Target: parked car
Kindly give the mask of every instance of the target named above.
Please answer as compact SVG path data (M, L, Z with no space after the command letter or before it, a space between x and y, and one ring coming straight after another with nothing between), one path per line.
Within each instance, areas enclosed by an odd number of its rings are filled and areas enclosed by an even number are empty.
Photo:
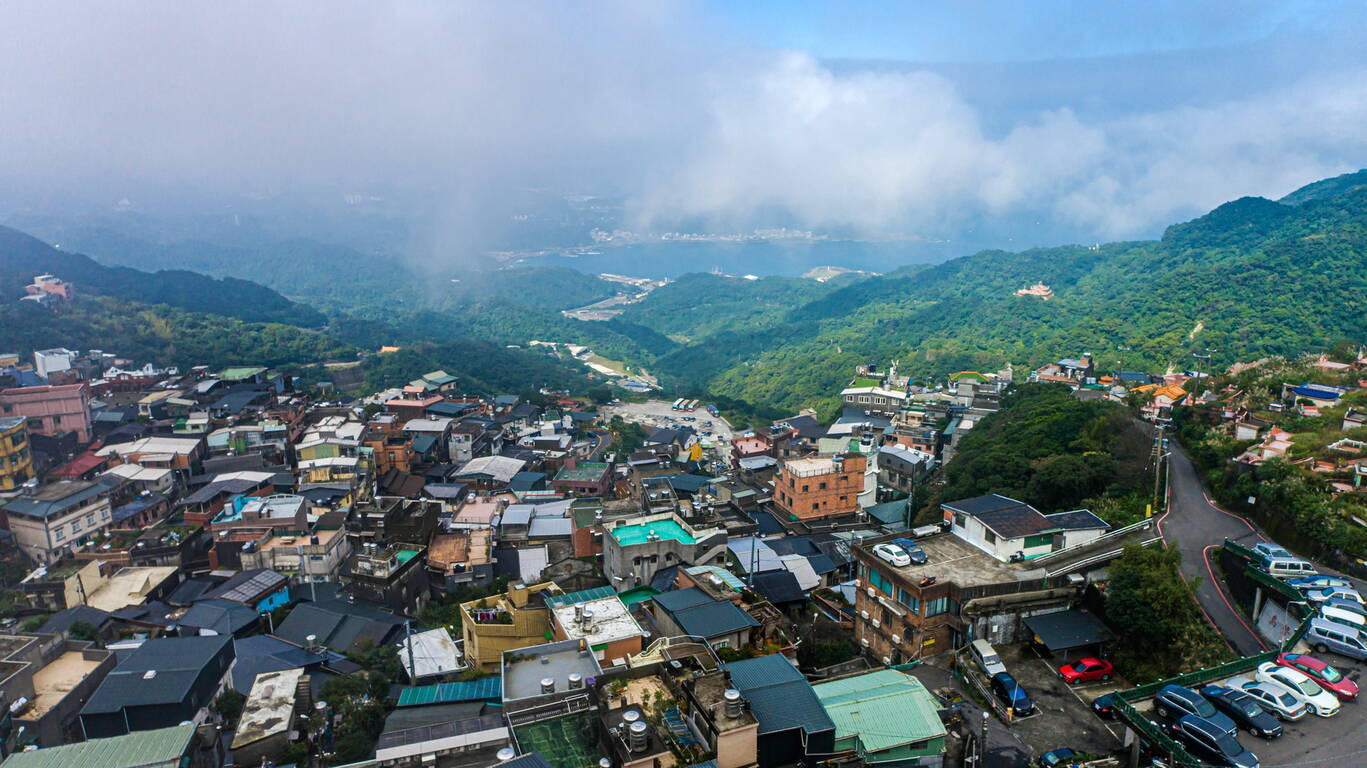
M1032 714L1035 710L1032 702L1026 691L1008 672L998 672L991 678L991 686L993 693L1000 702L1009 708L1015 717L1023 717Z
M1332 597L1320 603L1321 608L1326 608L1330 607L1348 611L1356 614L1360 616L1367 617L1367 607L1363 604L1349 599L1336 597Z
M1343 607L1344 603L1352 602L1336 598L1332 598L1318 605L1317 615L1322 618L1340 624L1356 628L1360 633L1367 629L1367 617L1359 612Z
M1261 707L1280 720L1287 721L1296 721L1308 714L1308 708L1281 687L1236 676L1226 681L1226 686L1246 693L1256 700Z
M1308 655L1291 653L1282 653L1276 658L1277 663L1302 673L1344 701L1357 701L1359 686L1353 680L1349 679L1338 670L1324 661Z
M910 558L913 565L922 565L928 562L928 556L920 545L913 540L905 538L894 538L892 543L902 548Z
M1313 603L1322 603L1332 598L1338 598L1352 601L1363 605L1363 600L1360 594L1351 587L1325 587L1305 591L1306 599Z
M971 657L984 672L989 677L997 674L1006 672L1006 668L992 645L986 639L977 639L970 644L969 652Z
M1283 728L1275 717L1264 710L1252 696L1245 692L1218 685L1206 685L1199 691L1215 708L1232 719L1241 728L1253 735L1264 738L1276 738L1282 735Z
M1269 557L1262 560L1262 569L1270 575L1276 578L1287 580L1302 578L1319 575L1316 566L1312 563L1304 559L1292 557Z
M1080 755L1075 750L1068 748L1060 748L1044 753L1038 757L1036 763L1039 768L1064 768L1071 765L1077 765L1077 760L1073 760Z
M1236 724L1227 716L1222 714L1209 702L1197 692L1186 687L1174 685L1166 685L1154 695L1154 709L1161 719L1173 724L1184 716L1192 715L1212 723L1231 735L1237 732Z
M1330 717L1339 713L1341 704L1337 696L1327 691L1306 675L1296 670L1271 662L1266 662L1258 666L1254 677L1259 681L1283 687L1301 702L1306 704L1313 713L1321 717Z
M1114 719L1116 715L1115 710L1116 703L1115 694L1108 693L1095 698L1091 704L1092 709L1097 715L1103 719L1108 720Z
M1331 651L1358 660L1367 659L1367 641L1355 627L1336 623L1322 618L1315 618L1310 621L1310 625L1304 639L1318 653L1323 654Z
M889 543L882 543L874 546L873 550L876 556L895 567L904 567L911 565L911 559L906 552L896 545Z
M1086 657L1062 666L1058 670L1059 677L1069 684L1076 684L1084 682L1109 680L1114 672L1114 665L1109 661L1090 657Z
M1338 577L1320 574L1319 575L1309 576L1288 580L1288 584L1301 590L1320 589L1327 587L1351 587L1352 585L1348 580Z
M1252 550L1259 556L1264 558L1273 557L1278 557L1291 558L1295 556L1282 546L1273 542L1258 542L1252 546Z
M1230 768L1259 768L1260 763L1256 755L1246 749L1231 735L1218 725L1198 716L1185 715L1171 726L1172 735L1179 741L1197 758L1213 764Z

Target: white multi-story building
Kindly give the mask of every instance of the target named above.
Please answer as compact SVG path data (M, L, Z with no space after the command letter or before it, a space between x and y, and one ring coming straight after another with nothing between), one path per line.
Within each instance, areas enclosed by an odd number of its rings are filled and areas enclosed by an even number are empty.
M47 564L60 560L86 541L92 534L108 528L111 523L110 486L100 482L82 481L61 481L42 486L32 493L19 496L1 507L18 547L38 563Z

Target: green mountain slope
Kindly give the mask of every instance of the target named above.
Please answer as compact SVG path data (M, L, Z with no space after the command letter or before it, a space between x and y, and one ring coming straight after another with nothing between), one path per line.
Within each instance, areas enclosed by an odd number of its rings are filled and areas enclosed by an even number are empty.
M1342 183L1290 197L1304 202L1291 206L1254 197L1233 201L1195 220L1170 227L1161 240L1036 249L1019 253L985 252L929 267L870 278L748 323L736 314L708 321L716 330L654 360L654 369L668 381L760 406L790 409L827 401L847 380L853 365L870 360L900 360L902 370L917 375L938 375L966 368L996 369L1008 364L1032 367L1061 356L1091 351L1103 369L1190 367L1190 352L1213 347L1217 364L1269 354L1289 354L1367 335L1367 318L1362 299L1367 286L1367 187ZM625 316L665 333L677 330L675 315L662 320L653 295ZM711 286L681 282L675 295L665 294L671 307L686 306L690 298L707 307ZM1014 292L1039 280L1052 287L1055 297L1047 301Z
M50 273L75 285L77 291L121 298L149 304L162 304L256 322L274 322L306 327L321 326L325 321L323 315L312 308L290 301L275 291L256 283L235 278L216 279L180 269L149 273L125 267L104 266L81 254L59 250L22 232L0 225L0 297L8 298L23 295L23 287L37 274Z

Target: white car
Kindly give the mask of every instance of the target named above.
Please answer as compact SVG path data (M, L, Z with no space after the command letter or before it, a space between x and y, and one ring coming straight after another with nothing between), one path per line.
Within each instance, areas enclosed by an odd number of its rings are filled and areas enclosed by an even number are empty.
M1299 720L1307 714L1308 708L1280 685L1258 682L1241 677L1235 677L1226 681L1225 685L1230 688L1244 692L1254 698L1261 707L1280 720L1287 721Z
M911 565L911 558L902 548L894 544L888 543L884 543L873 546L874 553L881 559L896 567L905 567Z
M1258 681L1286 689L1297 700L1306 704L1313 713L1321 717L1330 717L1339 713L1341 706L1340 701L1336 695L1320 686L1313 680L1299 671L1281 666L1273 662L1266 662L1257 668L1255 676Z
M1332 598L1346 599L1360 604L1364 602L1360 594L1351 587L1327 587L1318 589L1307 590L1304 594L1311 603L1321 603Z

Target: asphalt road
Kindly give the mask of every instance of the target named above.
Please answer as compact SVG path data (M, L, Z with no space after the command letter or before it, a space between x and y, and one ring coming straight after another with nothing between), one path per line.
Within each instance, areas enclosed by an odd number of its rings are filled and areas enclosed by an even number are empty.
M1265 539L1256 529L1242 518L1220 510L1208 501L1198 470L1173 440L1170 460L1170 509L1159 521L1159 530L1166 542L1177 547L1182 553L1182 572L1189 581L1195 581L1198 601L1213 624L1235 651L1243 655L1251 655L1267 650L1265 643L1259 638L1247 619L1237 612L1215 575L1209 559L1212 548L1221 545L1226 537L1248 547Z
M588 461L600 461L605 451L612 446L616 436L610 431L606 430L594 430L592 433L594 441L594 446L590 451L588 455Z

